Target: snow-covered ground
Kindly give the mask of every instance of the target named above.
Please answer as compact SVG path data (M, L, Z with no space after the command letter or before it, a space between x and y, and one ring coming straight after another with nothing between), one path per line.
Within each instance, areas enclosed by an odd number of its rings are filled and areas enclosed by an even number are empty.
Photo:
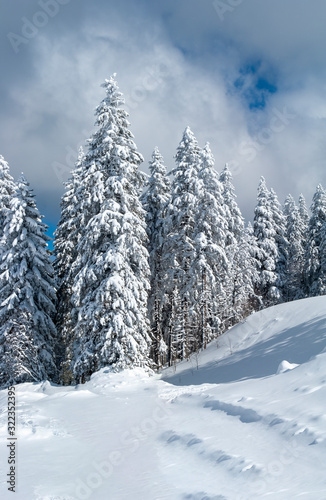
M103 369L84 385L73 387L57 387L48 383L17 385L17 492L8 492L5 476L8 472L7 423L7 391L0 392L2 410L0 424L1 499L32 500L57 500L80 499L105 500L231 500L280 499L324 500L326 494L326 297L318 297L281 305L256 313L211 344L203 353L159 375L149 377L141 370L112 374Z

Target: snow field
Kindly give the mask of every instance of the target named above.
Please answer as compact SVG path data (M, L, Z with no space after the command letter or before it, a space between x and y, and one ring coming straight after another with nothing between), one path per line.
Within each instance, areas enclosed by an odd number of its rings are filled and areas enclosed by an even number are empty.
M326 500L325 458L326 454L326 296L276 306L253 315L218 339L218 349L215 341L197 357L151 377L140 369L114 374L103 368L85 384L71 387L57 387L47 382L40 384L22 384L17 387L18 440L17 485L16 500L225 500L285 499ZM7 468L6 429L6 391L1 391L0 445L0 460L4 472ZM12 498L2 474L0 489L1 499Z

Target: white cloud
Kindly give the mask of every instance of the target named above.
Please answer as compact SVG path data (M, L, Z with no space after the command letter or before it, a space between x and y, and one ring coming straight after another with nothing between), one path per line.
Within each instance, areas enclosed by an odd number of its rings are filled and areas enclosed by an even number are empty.
M60 196L63 190L53 168L55 162L71 166L79 146L92 131L94 119L93 110L104 95L100 83L116 71L121 90L125 95L133 133L140 152L145 156L144 169L156 144L161 150L169 167L173 166L173 157L185 127L190 125L202 146L208 140L216 157L216 168L220 171L225 162L231 162L236 172L235 182L240 206L247 217L252 216L259 176L264 175L269 185L274 187L282 200L289 191L296 196L302 191L310 198L318 182L326 183L324 170L325 146L325 50L326 34L323 24L326 4L316 0L313 7L303 0L263 2L259 0L244 0L220 21L211 0L167 0L163 2L116 3L97 1L90 4L81 1L78 20L73 18L73 5L60 13L67 29L56 29L57 18L28 45L26 55L29 59L28 78L16 78L17 72L4 71L4 79L13 107L4 111L0 127L0 143L15 175L24 170L49 218L58 217ZM265 109L250 111L245 100L235 91L229 92L241 69L257 61L261 62L257 74L273 76L279 91L269 96ZM280 113L286 108L296 117L283 127L272 127L275 110ZM254 87L254 78L247 77L247 85ZM13 59L12 65L18 64L19 59Z

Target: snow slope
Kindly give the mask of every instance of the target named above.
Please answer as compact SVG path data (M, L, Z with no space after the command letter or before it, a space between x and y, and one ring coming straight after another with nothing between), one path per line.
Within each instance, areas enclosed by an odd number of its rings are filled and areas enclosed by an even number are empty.
M318 297L280 305L255 314L222 336L197 357L149 378L141 369L113 375L103 368L85 385L73 387L59 387L46 383L17 385L18 442L17 447L17 493L7 491L7 393L0 391L1 416L0 429L1 499L30 500L65 500L80 499L103 500L227 500L283 499L326 500L326 297Z

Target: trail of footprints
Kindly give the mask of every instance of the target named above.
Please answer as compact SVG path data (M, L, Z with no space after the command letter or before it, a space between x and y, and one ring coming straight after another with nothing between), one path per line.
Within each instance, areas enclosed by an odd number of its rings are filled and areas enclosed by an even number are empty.
M262 426L261 432L276 433L282 442L288 442L294 454L300 448L310 445L316 445L322 441L309 429L295 420L286 420L274 414L264 416L258 413L253 409L220 401L216 399L207 399L207 395L191 394L183 393L172 399L174 403L186 398L191 398L194 403L192 396L194 396L202 407L214 412L222 412L240 422L244 425L252 424ZM203 460L207 460L212 464L218 466L223 466L229 473L243 473L252 478L259 477L262 473L266 472L263 465L254 463L242 456L236 455L232 455L221 449L211 450L197 435L190 433L183 434L173 430L169 430L161 434L161 439L168 446L180 446L200 456ZM207 401L202 401L204 397Z
M179 434L172 430L164 432L161 436L161 438L167 445L180 446L189 449L191 448L193 452L201 456L202 460L207 460L213 464L211 465L217 465L222 464L231 472L245 472L249 474L260 472L260 467L242 457L231 455L222 450L218 449L213 451L207 449L203 441L193 434Z

